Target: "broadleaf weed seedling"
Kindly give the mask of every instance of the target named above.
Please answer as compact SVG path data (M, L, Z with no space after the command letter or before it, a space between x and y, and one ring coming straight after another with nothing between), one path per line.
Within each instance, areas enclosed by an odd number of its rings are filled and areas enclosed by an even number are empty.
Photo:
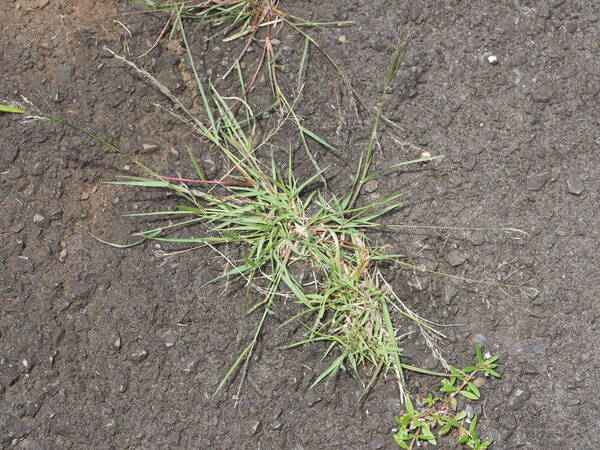
M501 378L500 374L496 371L498 358L484 353L478 345L476 349L476 363L459 370L454 367L450 367L451 376L443 379L440 390L442 397L429 394L421 403L425 409L418 412L408 394L405 398L406 413L396 419L398 427L394 434L394 438L399 447L411 450L422 442L427 442L436 446L437 440L433 431L438 428L438 436L443 436L454 431L458 443L466 445L469 449L480 450L485 449L492 445L493 440L482 441L476 430L478 420L477 416L469 418L466 410L457 412L458 400L459 396L472 401L478 401L481 395L479 387L483 383L477 382L488 377Z

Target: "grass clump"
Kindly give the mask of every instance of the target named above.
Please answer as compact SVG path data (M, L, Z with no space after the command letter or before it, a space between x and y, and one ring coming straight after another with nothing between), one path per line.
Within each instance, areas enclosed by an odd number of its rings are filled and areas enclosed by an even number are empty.
M302 36L304 43L298 69L298 87L305 71L311 44L317 48L343 77L348 84L346 77L340 67L329 54L305 29L330 25L340 26L351 22L330 22L305 20L279 8L280 0L235 0L169 1L161 2L154 0L132 0L153 9L168 12L169 17L157 41L165 34L170 24L173 26L172 33L186 20L194 23L198 26L205 26L208 30L207 40L221 39L222 42L242 41L243 45L237 57L223 76L224 79L235 69L244 58L253 43L262 50L258 53L256 68L245 89L247 93L254 87L261 69L267 67L269 80L275 96L281 100L284 96L278 78L278 72L281 67L279 60L282 50L277 47L276 37L283 25Z
M174 177L163 177L151 172L152 177L129 177L113 183L131 186L172 190L185 201L177 210L130 214L137 217L155 215L182 218L167 225L150 229L136 234L143 240L149 239L187 244L194 248L227 244L240 244L244 255L241 263L233 265L223 276L241 277L248 286L260 292L262 298L250 309L262 311L255 334L221 381L219 390L241 365L246 369L266 319L280 297L293 297L303 310L285 323L300 319L306 330L306 337L285 347L321 342L328 344L323 357L331 356L333 361L313 382L313 386L345 369L350 370L361 379L366 393L379 375L392 372L402 389L404 369L421 370L402 363L401 335L391 317L393 311L416 323L430 342L441 334L430 324L408 309L395 295L378 268L379 261L396 258L401 255L386 255L383 250L372 244L367 235L368 230L378 226L377 219L401 205L402 192L398 191L368 205L354 206L358 193L368 174L369 155L361 161L352 190L343 196L323 193L319 188L321 173L317 172L305 180L298 180L294 174L290 157L286 169L280 170L273 159L266 165L257 157L257 151L265 142L258 139L250 108L239 98L223 98L212 85L210 91L213 109L213 126L196 125L196 131L225 155L231 169L221 180L205 180L194 158L192 162L197 169L198 180L185 180ZM182 238L165 235L170 229L193 225L202 225L203 233L197 236ZM314 278L309 283L295 276L292 267L300 264L309 268ZM236 117L234 111L240 103L247 114L243 120Z

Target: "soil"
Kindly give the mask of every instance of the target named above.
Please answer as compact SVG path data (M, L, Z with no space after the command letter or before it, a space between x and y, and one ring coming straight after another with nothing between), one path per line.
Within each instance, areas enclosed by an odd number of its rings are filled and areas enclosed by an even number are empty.
M532 0L492 1L282 1L280 6L306 18L325 21L354 20L353 26L316 29L313 34L339 61L368 106L376 102L395 43L404 31L412 36L384 113L401 126L382 133L377 152L377 167L414 159L425 150L444 159L394 173L371 185L363 198L376 199L398 186L408 185L407 206L385 218L390 223L467 227L515 227L528 233L410 230L373 236L409 256L409 261L432 270L489 283L459 282L444 276L392 267L386 269L405 302L424 316L449 326L443 355L456 366L471 364L476 344L500 358L503 379L487 381L473 411L481 416L480 435L495 439L494 449L600 449L598 308L600 133L600 25L596 1ZM238 378L213 400L210 396L252 332L257 317L245 313L255 300L235 284L200 287L223 269L225 262L208 249L160 260L156 243L123 250L104 245L91 235L125 243L144 223L119 216L123 213L167 208L174 203L169 196L102 184L133 171L127 161L70 128L4 114L0 118L0 447L22 449L89 448L180 448L393 449L394 416L403 411L393 379L381 380L362 406L357 402L360 382L344 373L333 383L308 390L312 377L326 366L321 348L278 349L300 331L277 327L289 312L283 304L268 323L237 401ZM5 0L0 3L0 100L15 101L23 96L133 153L161 172L191 176L185 144L202 153L201 163L213 176L225 170L221 160L207 152L187 128L154 104L171 105L156 89L104 50L104 45L145 67L195 111L201 110L179 49L165 38L146 56L135 59L155 43L166 17L121 1ZM358 155L367 146L370 116L362 107L356 119L339 76L313 48L303 100L298 107L309 128L344 150L341 159L316 148L319 161L329 166L331 190L346 190ZM241 44L205 43L202 29L189 36L202 75L219 76L237 55ZM431 369L441 367L415 336L405 342L407 361ZM280 36L291 74L303 40L283 29ZM297 146L297 136L291 132L280 138L281 145L294 148L298 174L308 175L312 167ZM439 381L409 373L407 383L413 395L424 395ZM255 105L270 103L264 86L255 92ZM455 448L446 440L437 448Z

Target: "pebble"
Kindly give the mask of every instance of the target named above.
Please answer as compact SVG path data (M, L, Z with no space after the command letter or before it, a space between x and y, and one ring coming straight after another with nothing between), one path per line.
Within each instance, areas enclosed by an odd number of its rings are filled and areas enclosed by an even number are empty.
M117 430L116 424L114 420L109 420L104 426L106 430L109 435L113 436L116 434Z
M23 176L23 172L21 168L19 167L13 167L15 168L11 169L8 175L8 178L11 180L16 180L22 177Z
M379 187L379 182L376 180L372 180L368 182L367 182L364 187L366 192L368 193L372 193L376 191Z
M510 398L508 402L508 406L511 410L515 411L521 409L529 399L531 397L531 393L529 390L517 388Z
M338 37L338 41L342 44L346 44L348 41L346 36L345 35L341 35Z
M38 213L36 213L33 218L33 222L37 225L41 227L45 227L48 226L49 222L42 214Z
M131 361L139 363L143 361L147 358L148 354L147 350L141 349L137 349L130 353L129 358Z
M177 338L175 334L171 333L167 333L164 337L163 339L164 345L168 348L172 347L176 344L177 340Z
M110 336L109 341L109 345L118 351L121 347L122 343L120 335L118 332L115 332Z
M262 426L262 425L261 421L257 420L251 420L247 422L246 427L246 435L248 436L252 436L259 432Z
M473 384L477 386L477 387L481 387L485 385L487 381L485 377L481 376L479 377L478 377L473 380Z
M489 55L487 58L488 63L494 65L498 63L498 58L494 55Z
M7 166L15 160L18 155L19 151L17 147L12 145L10 146L3 142L0 146L0 162L3 163L3 166Z
M90 195L88 192L82 192L80 198L80 200L85 201L89 199Z
M21 222L16 224L12 227L12 232L16 234L16 233L20 233L25 227L25 224Z
M68 252L65 247L65 249L62 249L58 256L59 256L59 260L64 261L67 257L68 256Z
M450 285L446 285L444 288L443 293L443 299L446 304L446 305L450 305L452 301L456 296L457 294L457 290L454 286Z
M456 250L451 250L446 256L446 260L452 267L456 267L462 265L466 260L467 259L465 255L460 252Z
M70 302L69 301L65 299L61 299L56 303L54 308L56 312L61 312L65 310L70 306Z
M537 342L531 341L529 341L525 343L525 344L522 348L518 350L518 352L526 354L539 354L543 352L543 350L541 344Z
M526 445L527 443L527 439L526 435L522 431L518 431L514 436L513 443L514 447L522 447Z
M577 171L573 170L569 170L567 174L567 181L566 181L569 194L577 195L577 196L583 193L584 189L584 185Z
M198 362L198 360L193 358L187 358L182 361L182 371L186 373L191 373L193 369L194 369Z
M472 340L474 344L478 345L482 345L485 343L486 339L485 335L479 334L475 334L472 336Z
M159 149L159 145L155 143L151 142L144 142L142 145L142 153L150 153L155 151Z
M538 191L542 189L550 178L550 171L544 171L544 172L533 174L529 176L526 181L526 189L530 191Z
M74 331L77 332L86 331L90 329L91 328L91 324L87 314L84 313L77 316L74 321Z
M430 277L427 276L423 276L417 275L412 279L407 282L407 283L410 288L415 291L420 292L424 291L428 289L431 283L430 282Z
M30 172L32 176L40 176L44 174L45 170L45 166L41 163L38 163L34 165Z

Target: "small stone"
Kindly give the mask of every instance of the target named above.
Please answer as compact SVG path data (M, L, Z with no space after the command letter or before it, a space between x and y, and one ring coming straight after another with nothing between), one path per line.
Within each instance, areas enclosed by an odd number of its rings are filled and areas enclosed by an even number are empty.
M526 354L539 354L543 352L543 350L541 344L537 342L531 341L527 341L524 346L520 349L517 351Z
M420 156L420 159L424 159L431 158L432 154L428 151L423 151Z
M34 363L28 358L23 358L21 361L23 371L28 373L29 372L31 371L34 365Z
M466 260L467 259L465 255L460 252L456 250L451 250L446 256L446 260L452 267L456 267L462 265Z
M457 290L454 286L450 285L446 285L444 288L443 295L443 299L446 304L446 305L450 305L452 301L457 294Z
M415 275L415 277L407 282L408 285L411 289L415 291L420 292L424 291L428 289L431 283L430 282L430 277L426 276Z
M86 281L78 281L74 282L66 287L66 291L69 295L71 299L76 300L85 300L95 291L96 287L96 283L90 280Z
M25 224L21 222L16 224L12 227L12 232L16 234L16 233L20 233L25 227Z
M514 447L522 447L526 445L527 443L527 439L526 434L521 431L517 431L514 436L513 443Z
M33 222L37 225L41 227L46 227L49 225L49 221L41 214L40 213L36 213L33 218Z
M116 434L117 430L116 424L114 420L110 420L104 425L105 429L110 436L114 436Z
M8 167L9 164L13 162L17 158L19 151L16 145L9 145L3 142L0 145L0 163L2 163L0 168L4 167Z
M54 307L55 311L60 312L64 311L65 310L70 306L70 302L69 301L65 299L61 299L56 303Z
M368 193L372 193L376 191L379 187L379 182L376 180L371 180L364 185L365 191Z
M484 344L486 340L486 339L485 335L479 334L474 334L472 337L473 343L480 346Z
M147 358L148 354L147 350L142 349L138 349L130 353L129 358L131 361L139 363L143 361Z
M194 358L187 358L182 361L182 371L186 373L191 373L195 367L198 363L198 360Z
M21 4L17 2L15 5L15 9L18 11L20 10L22 6Z
M488 63L494 65L498 63L498 58L494 55L489 55L487 58Z
M485 236L481 233L471 235L468 239L469 241L473 246L478 246L483 244L486 240Z
M80 198L83 201L85 201L89 199L90 195L90 193L86 192L82 192Z
M481 387L485 385L487 381L485 377L478 377L473 380L473 384L477 386L477 387Z
M164 344L168 349L176 345L177 339L176 335L172 333L169 333L165 335L163 339Z
M22 177L23 176L23 172L21 168L19 167L14 167L9 171L8 178L11 180L16 180Z
M522 375L536 376L539 375L539 371L533 364L526 362L525 362L521 364L521 371Z
M261 428L261 421L257 420L251 420L247 422L246 430L246 435L248 436L252 436L259 432Z
M89 330L91 328L91 324L87 314L83 313L77 316L74 321L74 331L76 332L80 332Z
M346 44L348 41L346 36L345 35L341 35L338 37L338 41L342 44Z
M50 0L39 0L37 5L36 8L41 9L47 6L50 2Z
M150 153L155 151L159 149L159 145L155 143L151 142L144 142L142 145L142 153Z
M533 174L527 177L526 184L526 189L530 191L538 191L542 189L550 178L550 171L544 171L544 172Z
M59 259L60 261L64 261L67 257L68 256L68 252L65 247L65 249L62 249L59 254Z
M508 405L510 409L516 411L523 407L529 399L531 395L530 391L517 388L509 400Z
M118 351L121 347L122 343L120 335L118 332L115 332L110 336L109 341L109 345Z
M281 44L281 40L274 38L275 39L271 39L271 43L273 46L277 46Z
M40 176L44 174L45 170L45 166L41 163L38 163L34 165L30 172L32 176Z
M566 181L569 194L577 195L577 196L582 194L584 190L584 185L577 171L573 170L569 170L567 174L567 181Z

